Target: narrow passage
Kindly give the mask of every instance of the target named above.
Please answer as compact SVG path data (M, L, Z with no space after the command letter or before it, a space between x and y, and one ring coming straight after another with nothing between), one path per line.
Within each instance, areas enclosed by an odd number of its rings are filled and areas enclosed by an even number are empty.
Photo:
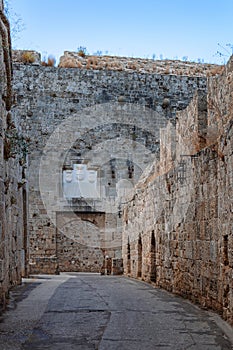
M7 312L1 316L0 329L0 350L40 350L44 349L55 350L86 350L90 349L109 350L148 350L152 349L173 350L210 350L233 349L230 341L233 337L233 330L216 315L205 311L185 300L164 291L157 289L146 283L122 277L108 276L101 276L96 274L66 273L57 276L39 275L32 279L25 280L23 285L16 288L12 295L12 299Z

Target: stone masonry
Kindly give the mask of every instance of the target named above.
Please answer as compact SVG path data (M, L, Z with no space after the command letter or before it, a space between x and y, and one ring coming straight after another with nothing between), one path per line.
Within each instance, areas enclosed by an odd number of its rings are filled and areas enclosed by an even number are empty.
M223 68L217 65L209 64L204 64L192 62L187 62L176 60L157 60L128 57L102 56L83 55L78 52L73 52L65 51L63 56L60 58L59 67L67 68L70 67L91 70L105 70L115 71L134 72L152 74L161 74L191 76L204 76L216 74ZM21 53L16 51L14 59L19 61ZM38 55L34 53L37 64L38 62Z
M13 71L10 46L9 25L3 13L3 4L0 0L0 32L1 36L0 57L1 74L0 155L0 290L1 304L5 303L9 288L20 281L28 273L58 273L62 271L82 271L118 274L122 272L129 276L146 280L218 312L233 325L232 270L232 196L233 163L232 154L232 135L233 59L224 67L213 65L174 61L156 61L130 58L85 56L72 52L65 52L57 68L42 63L39 54L33 51L13 51Z
M166 127L168 121L174 124L177 111L184 109L190 102L196 89L206 92L205 65L199 65L200 76L194 75L187 76L122 70L96 70L85 68L55 67L43 66L37 53L29 52L27 57L35 56L35 62L25 62L25 52L16 51L14 55L14 102L13 114L21 117L21 125L25 138L30 138L28 179L29 183L29 218L28 223L30 242L30 271L52 273L59 271L100 271L105 258L114 260L113 264L120 264L121 254L122 221L120 204L124 202L124 197L135 185L146 167L159 157L160 128ZM81 195L75 198L73 191L69 198L64 198L62 176L70 176L81 163L85 171L96 173L96 196ZM99 214L105 221L100 225L98 220Z
M21 283L21 276L25 276L27 272L27 252L26 211L26 202L27 198L25 186L25 169L26 159L23 151L24 141L20 133L19 120L11 115L12 97L12 74L11 47L9 25L3 11L3 2L0 0L0 303L1 307L5 307L9 289L16 284Z
M124 206L123 213L124 226L123 231L123 249L124 271L126 275L152 282L158 286L188 298L206 307L216 310L233 325L232 269L233 265L232 247L233 223L233 156L232 152L233 148L232 128L233 124L232 104L233 98L233 56L222 74L208 79L207 88L207 96L200 91L195 94L192 101L186 109L177 113L176 126L169 124L161 132L160 161L155 161L146 171L134 190L128 198L128 204Z

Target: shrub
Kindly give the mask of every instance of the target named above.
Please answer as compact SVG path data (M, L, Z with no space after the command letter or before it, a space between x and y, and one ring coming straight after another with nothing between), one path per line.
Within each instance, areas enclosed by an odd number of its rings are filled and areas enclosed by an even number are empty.
M47 57L49 58L47 59L44 57L41 63L42 66L45 66L54 67L56 63L56 60L54 56L51 55Z
M86 47L84 47L80 46L80 48L79 46L77 50L78 56L79 56L84 58L87 54L87 50Z
M67 58L63 60L62 61L59 65L60 68L81 68L82 66L82 64L78 61L73 58Z
M26 64L29 63L34 63L35 61L35 57L33 53L34 52L28 51L24 51L21 56L21 58L22 62Z
M49 56L48 59L48 63L47 61L48 66L54 67L56 63L56 60L54 56Z
M208 72L210 76L219 75L223 74L224 70L224 66L219 66L217 67L216 67L212 69Z

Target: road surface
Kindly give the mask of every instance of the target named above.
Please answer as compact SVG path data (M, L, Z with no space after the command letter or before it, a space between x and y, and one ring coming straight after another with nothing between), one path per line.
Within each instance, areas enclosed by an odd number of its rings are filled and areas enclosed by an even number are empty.
M108 276L102 276L95 274L64 273L58 276L40 275L34 278L24 280L24 284L14 290L8 310L1 316L0 329L0 350L40 350L44 349L55 350L87 350L91 349L108 350L148 350L152 349L173 350L209 350L232 349L233 329L216 315L200 309L189 302L162 290L154 288L146 283L122 277Z

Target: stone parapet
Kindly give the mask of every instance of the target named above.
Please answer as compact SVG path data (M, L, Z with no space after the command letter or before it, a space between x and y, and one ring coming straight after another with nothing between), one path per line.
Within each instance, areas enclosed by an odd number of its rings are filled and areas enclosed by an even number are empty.
M164 74L192 76L205 76L209 74L216 74L217 71L221 69L221 66L212 64L204 64L192 62L187 62L176 60L157 60L138 58L134 58L114 56L101 56L81 55L77 52L73 52L65 51L63 56L61 58L58 66L67 68L71 67L84 69L99 70L108 70L154 74Z
M157 60L131 57L109 56L80 55L80 53L76 52L65 51L63 56L60 57L58 65L59 68L76 68L88 70L94 70L115 71L133 73L174 75L180 75L192 77L192 76L201 77L218 74L223 70L223 66L215 64L190 62L188 60L187 62L178 60ZM12 58L14 63L38 65L47 65L46 62L42 61L40 53L32 50L14 50ZM51 65L54 65L55 61L51 60Z
M23 64L41 65L41 54L33 50L13 50L12 53L12 60L13 62L17 62Z

